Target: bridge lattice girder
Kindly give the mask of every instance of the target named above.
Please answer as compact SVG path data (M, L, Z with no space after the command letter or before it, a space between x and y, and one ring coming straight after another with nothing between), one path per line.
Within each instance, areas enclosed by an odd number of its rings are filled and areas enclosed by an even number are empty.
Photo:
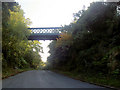
M28 28L31 32L31 34L28 39L29 40L56 40L56 38L58 38L61 32L62 27L46 27L44 28Z

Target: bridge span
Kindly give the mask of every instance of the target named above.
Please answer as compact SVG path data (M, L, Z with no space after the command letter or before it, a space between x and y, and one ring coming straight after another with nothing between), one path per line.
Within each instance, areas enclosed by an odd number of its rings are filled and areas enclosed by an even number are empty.
M27 28L30 30L31 34L28 39L29 40L56 40L57 37L58 39L61 33L62 27L42 27L40 28Z

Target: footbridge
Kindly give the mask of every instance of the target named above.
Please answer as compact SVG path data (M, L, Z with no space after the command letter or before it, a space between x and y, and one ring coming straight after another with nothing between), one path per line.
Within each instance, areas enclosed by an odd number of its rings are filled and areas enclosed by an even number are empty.
M28 39L29 40L56 40L56 37L57 39L60 35L62 31L61 32L62 28L63 27L42 27L40 28L28 28L29 31L30 29L31 34Z

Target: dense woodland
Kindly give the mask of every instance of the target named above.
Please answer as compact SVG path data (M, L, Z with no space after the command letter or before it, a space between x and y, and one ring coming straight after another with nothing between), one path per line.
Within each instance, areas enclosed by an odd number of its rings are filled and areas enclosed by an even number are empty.
M79 74L85 73L89 75L89 74L94 75L98 75L98 74L106 76L112 76L118 79L119 78L120 80L120 10L119 3L98 2L94 2L90 4L90 6L86 9L84 8L77 13L74 14L74 21L68 25L64 26L63 28L63 32L60 37L57 41L54 41L49 45L50 51L49 51L51 55L48 58L48 62L47 67L51 69L59 70L64 71L76 72Z
M30 34L30 30L29 32L28 29L27 29L31 23L29 19L27 19L24 17L24 13L22 9L20 7L18 3L14 2L15 3L11 2L7 3L8 2L4 2L3 4L2 2L2 65L3 73L5 72L7 73L9 68L15 69L32 68L38 68L42 62L41 57L39 54L39 52L42 52L42 48L39 41L28 41L28 39L27 39Z
M85 7L77 13L74 14L74 21L69 25L65 25L61 31L62 31L61 35L60 36L56 41L52 41L49 46L50 50L50 52L49 50L50 56L48 58L46 68L54 70L64 71L68 71L73 73L82 74L87 73L85 74L94 76L95 75L115 78L116 80L120 80L120 7L120 3L96 2L94 2L90 4L90 5L86 10ZM20 7L18 3L8 3L4 2L6 3L2 3L2 68L3 72L8 72L6 71L10 68L14 69L33 68L39 68L43 63L39 54L39 52L42 52L42 47L40 46L40 42L36 41L28 41L27 37L28 38L31 32L27 29L31 23L30 20L25 18L23 10ZM119 87L119 82L117 84Z

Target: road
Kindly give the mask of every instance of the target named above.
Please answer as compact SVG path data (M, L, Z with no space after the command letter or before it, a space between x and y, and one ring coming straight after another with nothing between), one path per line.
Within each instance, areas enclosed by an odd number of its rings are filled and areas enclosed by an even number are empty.
M51 71L45 70L30 70L32 71L28 71L21 73L20 73L14 76L12 76L8 78L3 80L2 84L3 88L104 88L102 87L98 86L84 82L77 80L75 80L66 76L59 74L56 73ZM107 90L109 90L108 88Z

